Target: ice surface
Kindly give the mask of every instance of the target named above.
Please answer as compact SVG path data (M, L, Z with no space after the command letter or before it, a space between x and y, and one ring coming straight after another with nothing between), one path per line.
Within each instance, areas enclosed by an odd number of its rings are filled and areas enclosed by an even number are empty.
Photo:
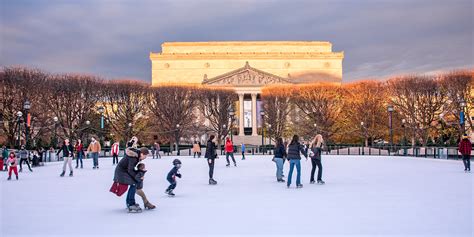
M473 236L473 174L464 174L462 161L417 158L340 156L323 156L325 186L309 184L311 162L302 160L302 175L303 189L295 189L295 173L292 188L287 189L285 184L275 182L275 165L269 156L249 156L243 161L237 156L238 167L225 168L225 159L216 160L215 177L219 184L215 186L208 186L208 168L206 160L180 157L183 163L181 171L183 178L179 179L174 198L169 198L164 192L168 185L165 176L172 167L172 160L177 157L164 157L160 160L146 159L147 171L145 178L144 189L149 199L157 205L157 209L137 214L127 213L125 209L125 196L117 197L108 191L112 182L114 167L110 158L100 158L100 170L92 170L92 160L86 160L84 170L76 169L73 177L59 177L63 163L54 162L35 169L33 173L27 171L20 174L20 180L7 181L7 172L1 172L1 203L0 236L138 236L142 235L163 236L304 236L340 235L363 236L387 235L394 236ZM285 163L284 174L288 175L288 163ZM143 206L139 196L136 201Z

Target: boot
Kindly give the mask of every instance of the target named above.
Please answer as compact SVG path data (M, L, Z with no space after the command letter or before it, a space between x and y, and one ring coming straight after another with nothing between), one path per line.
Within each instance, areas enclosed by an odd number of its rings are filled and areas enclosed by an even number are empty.
M146 203L144 203L144 208L150 210L154 209L157 207L149 202Z
M70 171L70 172L69 176L72 177L73 175L73 171Z
M75 169L78 169L78 165L77 166L76 164Z
M128 207L128 212L137 213L141 213L142 211L142 210L138 204L134 204L136 205L132 205Z
M314 184L315 182L316 181L312 180L311 179L310 184Z
M16 175L16 180L18 180L18 175Z
M22 168L20 168L19 172L22 172Z
M11 174L7 179L7 180L11 180Z
M297 188L303 188L303 185L301 184L297 184Z
M60 177L63 177L65 175L65 171L62 171L61 175L60 173Z

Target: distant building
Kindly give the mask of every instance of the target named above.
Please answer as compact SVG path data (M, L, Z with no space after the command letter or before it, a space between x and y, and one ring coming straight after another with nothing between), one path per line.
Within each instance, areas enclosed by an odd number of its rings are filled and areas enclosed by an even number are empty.
M164 84L177 84L219 86L230 87L234 89L239 96L239 102L236 107L239 133L233 138L246 143L259 144L257 129L260 110L260 95L262 86L273 84L288 84L320 82L331 82L339 84L342 82L342 63L344 56L344 52L333 52L331 42L311 41L233 41L229 42L168 42L162 43L162 53L149 53L152 66L152 86L158 86Z

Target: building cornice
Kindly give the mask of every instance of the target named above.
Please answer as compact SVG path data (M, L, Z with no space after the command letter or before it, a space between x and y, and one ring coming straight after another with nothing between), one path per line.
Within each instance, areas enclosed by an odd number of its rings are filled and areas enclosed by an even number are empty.
M169 53L171 54L155 53L151 52L149 56L150 60L199 60L222 59L344 59L344 52L334 52L326 53L328 52L314 53L315 52L307 53L296 52L290 53L285 52L277 53L273 52L263 53L258 52L250 53L245 52L243 53Z
M310 46L325 45L323 46L333 45L327 41L210 41L208 42L166 42L161 45L164 46L237 46L270 45L286 45Z

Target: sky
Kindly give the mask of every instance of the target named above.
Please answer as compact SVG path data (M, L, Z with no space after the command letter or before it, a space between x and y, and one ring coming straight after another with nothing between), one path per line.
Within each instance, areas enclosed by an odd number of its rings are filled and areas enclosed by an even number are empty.
M0 66L20 65L37 68L54 73L82 73L93 74L111 79L124 78L151 81L151 65L148 53L161 51L161 43L172 41L255 41L266 40L285 41L289 40L330 41L333 45L333 51L344 51L343 72L343 83L367 78L384 79L394 75L416 73L428 73L474 67L473 50L473 0L329 0L325 1L311 0L276 1L263 0L215 1L204 0L200 1L116 0L0 0Z

